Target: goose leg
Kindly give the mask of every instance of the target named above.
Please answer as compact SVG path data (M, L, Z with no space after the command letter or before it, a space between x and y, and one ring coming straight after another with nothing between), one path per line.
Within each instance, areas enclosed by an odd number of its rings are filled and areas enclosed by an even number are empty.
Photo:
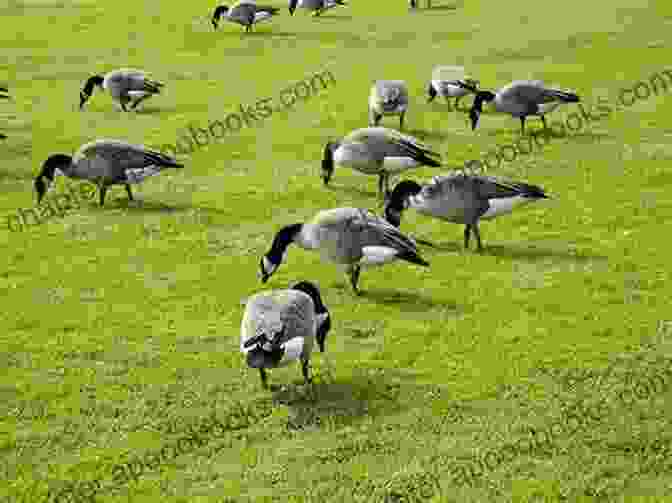
M129 184L125 184L126 191L128 195L129 199L129 200L133 201L134 200L133 197L131 190L131 188Z
M357 265L353 265L349 272L351 285L356 296L361 294L358 288L358 283L361 270L361 266Z
M126 108L126 104L125 102L121 102L120 104L122 109L124 112L128 112L128 109Z
M405 113L406 112L402 112L400 115L400 130L403 130L403 125Z
M104 204L105 197L107 189L107 187L102 185L100 187L100 206L102 207Z
M267 378L267 374L265 370L266 369L261 368L260 369L259 368L260 374L262 385L263 388L266 389L268 388Z
M548 129L545 117L546 116L542 115L540 116L544 127L544 129Z
M305 382L305 384L308 384L312 382L312 378L309 375L309 361L307 360L302 360L301 362L302 368L302 372Z
M379 199L381 196L384 200L385 196L385 188L387 184L385 183L386 179L386 175L387 174L383 173L379 175L378 191L379 189Z
M521 127L521 135L524 135L525 119L524 115L523 117L520 117Z
M479 252L483 251L483 248L481 240L480 233L478 226L477 222L473 224L473 228L474 234L476 238L477 244L477 249Z
M471 229L471 224L466 224L464 232L464 246L468 251Z

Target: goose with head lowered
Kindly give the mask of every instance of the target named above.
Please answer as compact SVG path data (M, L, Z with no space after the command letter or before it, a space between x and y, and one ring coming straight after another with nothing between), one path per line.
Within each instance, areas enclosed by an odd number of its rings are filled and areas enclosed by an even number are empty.
M325 145L321 171L321 176L325 186L329 183L336 165L345 166L365 174L375 175L379 176L379 196L385 196L389 191L389 178L406 170L423 166L437 167L441 166L440 162L434 158L440 158L440 154L436 153L417 139L390 129L379 127L355 130L339 141L331 141Z
M394 189L385 207L385 219L396 227L400 227L402 212L408 208L412 208L422 214L451 222L465 225L464 238L464 247L468 250L471 231L474 233L479 251L483 249L478 224L480 220L492 219L511 212L518 206L549 197L540 187L520 182L512 182L489 176L477 176L464 174L433 177L432 183L422 186L416 182L408 180L401 181Z
M364 209L345 207L321 211L310 221L305 223L297 223L283 227L276 233L270 249L260 260L260 280L265 283L282 263L289 245L295 244L304 249L319 251L323 260L340 266L349 277L354 293L359 295L358 282L362 266L382 265L397 260L401 260L424 266L430 265L420 257L415 242L383 219Z
M339 6L346 6L347 4L342 0L289 0L289 9L290 15L293 15L297 7L305 9L313 12L313 16L317 17L329 9Z
M450 105L450 98L455 98L454 106L457 108L462 98L467 95L475 92L470 89L478 89L480 82L464 74L464 68L453 66L436 66L432 72L431 79L427 87L428 97L427 103L432 102L438 96L442 96Z
M274 290L257 293L248 299L241 325L240 350L245 355L248 367L259 369L263 388L268 388L266 369L284 367L300 359L306 385L313 380L309 375L309 367L311 354L316 341L321 352L325 351L325 339L331 327L330 314L323 302L317 285L308 281L300 281L284 290Z
M405 115L408 109L408 90L405 82L397 80L380 80L375 82L371 89L369 99L369 126L376 127L384 116L399 116L399 129L403 131L403 124Z
M492 102L496 111L502 113L506 113L514 117L519 117L521 124L521 134L524 134L525 120L527 116L540 116L545 129L547 127L545 115L554 110L562 104L575 103L580 101L579 96L571 92L545 86L541 80L523 80L512 82L494 93L490 91L483 90L479 91L473 84L466 82L458 82L458 85L474 93L475 97L473 104L469 112L473 131L476 129L482 109L482 104Z
M100 205L103 206L107 189L112 185L125 185L129 200L133 200L130 184L139 184L146 178L155 175L168 168L181 168L185 167L174 159L159 152L148 149L142 146L130 144L120 140L102 139L85 144L72 156L61 154L51 155L44 163L41 171L35 180L34 184L39 204L53 182L55 176L64 176L74 179L87 180L98 185L100 192Z
M8 88L4 87L0 87L0 99L10 99L9 92ZM5 134L0 133L0 139L5 139L7 138Z
M256 5L255 0L240 0L230 7L223 5L218 6L214 11L211 21L216 30L221 17L230 22L238 24L244 27L246 33L252 31L252 27L259 23L270 19L275 15L279 13L280 9L275 7L261 6Z
M110 72L104 75L95 75L89 78L80 92L80 101L79 108L81 110L92 95L96 86L109 92L112 98L124 112L128 111L127 104L131 104L130 108L133 110L142 102L160 93L165 84L149 78L146 73L140 70L130 69L119 69Z

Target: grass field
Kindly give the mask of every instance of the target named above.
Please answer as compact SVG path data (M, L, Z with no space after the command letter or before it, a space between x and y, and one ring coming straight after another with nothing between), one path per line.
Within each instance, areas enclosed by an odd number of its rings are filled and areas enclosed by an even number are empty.
M412 96L406 130L443 153L444 168L414 170L407 178L425 180L519 138L519 121L486 113L473 133L464 114L450 113L441 98L428 106L425 91L434 64L462 65L489 90L517 79L534 78L575 90L588 105L601 96L616 104L618 91L667 68L672 6L663 1L463 2L433 0L436 8L409 13L406 0L356 0L315 20L300 8L292 18L281 0L282 13L247 36L234 24L209 25L213 2L6 0L2 5L0 84L7 83L14 101L0 102L0 175L2 219L36 203L32 183L42 162L52 153L70 153L94 138L115 138L152 145L171 144L190 122L204 126L245 104L276 96L281 89L328 67L337 82L303 103L184 157L186 168L147 180L130 204L122 188L112 188L102 209L95 198L65 215L19 232L0 231L3 262L0 278L4 301L0 324L0 499L8 502L75 501L117 502L412 501L449 502L672 501L670 371L672 346L671 275L667 237L672 215L672 99L662 94L615 111L610 117L501 168L495 173L543 186L554 198L480 227L486 249L482 254L462 250L462 227L407 212L401 230L439 244L421 251L432 267L397 264L362 273L362 296L356 299L340 270L295 247L266 286L256 278L258 263L280 226L308 219L321 209L348 205L379 210L375 178L337 169L329 189L318 178L324 142L367 124L367 98L375 79L406 79ZM238 350L242 300L264 288L283 288L296 279L317 280L334 321L325 353L313 356L314 388L303 387L299 365L269 372L270 382L287 386L278 392L262 391L257 372L247 369ZM121 67L143 68L168 85L138 113L118 113L109 96L97 91L82 113L77 108L79 91L87 77ZM179 441L211 415L239 426L219 436L206 428L192 448L146 462L147 456ZM529 427L557 432L544 446L520 447ZM638 384L658 377L664 383L647 393ZM572 105L554 113L558 118L577 109ZM542 126L534 117L527 122L530 132ZM74 181L58 180L58 192Z

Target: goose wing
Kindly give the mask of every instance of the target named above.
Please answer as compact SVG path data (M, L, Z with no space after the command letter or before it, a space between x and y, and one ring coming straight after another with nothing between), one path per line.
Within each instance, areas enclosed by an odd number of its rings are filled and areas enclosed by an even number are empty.
M486 199L509 198L519 196L528 196L545 197L545 193L540 187L520 182L514 182L495 177L487 176L479 176L477 177L471 177L477 182L478 188L478 193L481 199Z
M440 155L432 150L414 137L402 134L390 129L379 127L377 128L364 128L353 132L344 139L344 142L360 142L366 144L371 152L373 157L381 161L386 157L409 157L420 163L430 166L439 167L440 163L432 157L440 157Z
M415 241L401 233L398 229L368 210L360 209L358 215L352 217L349 223L351 228L359 233L361 246L383 246L395 249L402 254L410 254L417 255L418 251Z

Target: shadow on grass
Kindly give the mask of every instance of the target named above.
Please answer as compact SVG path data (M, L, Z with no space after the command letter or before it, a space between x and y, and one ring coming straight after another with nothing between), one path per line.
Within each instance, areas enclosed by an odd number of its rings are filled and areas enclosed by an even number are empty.
M607 260L606 256L587 254L575 254L568 251L564 251L534 247L514 247L499 245L484 245L483 255L497 256L498 257L533 261L550 258L576 262L595 260Z
M128 113L131 113L141 115L164 114L174 114L180 111L178 108L174 107L149 106L144 107L140 106L139 108Z
M402 311L420 312L425 311L439 307L448 307L452 309L457 309L457 305L451 302L447 302L426 296L421 293L422 285L418 283L418 291L408 291L388 289L361 289L361 298L373 301L380 304L391 305L399 305Z

